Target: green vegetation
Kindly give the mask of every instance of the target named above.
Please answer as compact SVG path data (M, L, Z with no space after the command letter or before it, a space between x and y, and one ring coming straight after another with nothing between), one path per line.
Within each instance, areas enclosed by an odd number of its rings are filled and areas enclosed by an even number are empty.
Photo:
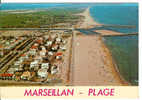
M33 12L26 13L28 12L25 11L24 13L24 10L18 11L13 12L15 11L0 12L0 19L4 19L5 20L0 20L0 28L39 28L43 25L51 25L59 23L73 23L73 21L78 19L80 17L78 16L73 15L82 11L81 9L69 8L66 9L62 8L51 8L53 9L41 10L36 10L38 11L33 10ZM21 13L16 13L14 12L20 12Z

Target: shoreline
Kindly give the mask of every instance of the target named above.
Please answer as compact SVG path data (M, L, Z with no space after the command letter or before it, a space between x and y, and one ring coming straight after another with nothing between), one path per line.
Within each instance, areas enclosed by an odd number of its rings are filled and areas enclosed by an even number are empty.
M83 16L84 17L82 22L81 20L77 25L77 28L93 28L95 26L100 26L104 24L101 24L95 21L90 14L90 10L89 12L90 8L89 6L86 10L85 8L85 11L81 13L75 15Z
M72 83L72 84L76 86L77 85L93 85L98 86L103 85L122 86L126 86L131 85L127 82L126 82L119 72L116 64L113 58L112 57L110 50L107 47L103 41L101 36L93 35L94 36L86 35L82 34L81 36L79 35L76 36L76 47L75 45L76 52L75 50L76 55L75 60L75 68L74 73L73 71L75 77L72 78L74 79ZM99 26L103 25L94 21L94 20L91 16L89 10L91 8L87 8L83 13L77 14L84 16L84 17L83 21L78 23L79 28L90 28L95 27L95 25ZM104 30L100 30L98 31L102 34L107 35L108 34L115 35L122 34L114 31ZM84 68L86 67L90 68L88 69ZM78 73L84 73L80 75ZM100 66L104 66L102 67L100 69ZM109 32L106 34L105 33L105 32ZM97 75L97 73L99 74L101 75ZM95 78L93 77L91 76L95 76ZM109 76L110 78L106 77ZM94 43L94 44L91 43L95 42ZM95 61L96 59L97 61L97 62ZM93 45L96 44L95 46ZM86 78L89 77L91 78Z
M112 59L110 55L112 55L107 51L110 51L106 48L105 48L104 44L101 40L101 37L99 36L93 35L95 36L89 35L78 35L80 36L76 36L75 43L75 47L74 68L72 72L73 76L73 83L72 81L73 86L89 86L87 85L94 86L123 86L127 85L123 83L119 77L118 73L113 69L115 69L115 65L114 67L113 63ZM95 43L95 47L94 45Z
M102 48L104 49L104 53L108 56L105 57L108 58L111 62L111 64L110 65L113 72L111 72L115 75L113 76L117 76L116 77L120 82L122 85L126 86L130 85L130 83L126 81L120 73L116 63L112 56L112 54L108 47L107 46L102 39L102 37L100 37L100 39L102 43Z

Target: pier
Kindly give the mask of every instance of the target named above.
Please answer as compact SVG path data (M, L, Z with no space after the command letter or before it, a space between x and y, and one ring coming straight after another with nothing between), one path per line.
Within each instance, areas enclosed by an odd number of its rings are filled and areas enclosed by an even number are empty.
M137 33L129 33L127 34L122 34L110 35L100 35L104 37L108 37L121 36L137 36L139 34Z

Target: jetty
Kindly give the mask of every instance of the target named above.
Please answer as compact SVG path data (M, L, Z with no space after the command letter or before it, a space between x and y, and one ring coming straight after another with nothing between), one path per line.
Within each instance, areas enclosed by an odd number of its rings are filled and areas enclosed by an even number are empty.
M108 37L121 36L134 36L139 34L137 33L129 33L127 34L121 34L109 35L100 35L104 37Z

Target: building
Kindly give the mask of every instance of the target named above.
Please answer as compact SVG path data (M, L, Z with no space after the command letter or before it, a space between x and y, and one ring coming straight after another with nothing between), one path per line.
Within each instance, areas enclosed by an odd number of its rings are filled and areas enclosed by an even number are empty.
M54 51L58 50L59 46L56 44L54 44L51 49Z
M51 68L51 74L56 74L58 71L58 67L55 65L54 64Z
M47 69L39 69L37 75L38 73L38 77L43 78L47 78L48 76L48 74Z
M41 69L45 69L43 68L48 69L49 69L49 63L42 63L41 65Z
M56 53L56 59L58 60L62 59L62 53Z
M31 61L30 68L33 68L39 65L37 64L39 63L36 59L36 61L32 62Z
M26 80L30 80L31 76L31 73L28 71L27 71L23 72L23 74L21 75L21 79Z

